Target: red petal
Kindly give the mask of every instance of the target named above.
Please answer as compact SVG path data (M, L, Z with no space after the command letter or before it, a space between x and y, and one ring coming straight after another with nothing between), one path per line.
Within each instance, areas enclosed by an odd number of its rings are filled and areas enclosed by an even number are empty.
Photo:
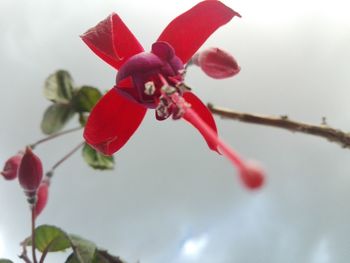
M174 19L165 29L160 36L158 40L168 42L175 50L176 55L181 59L184 64L188 61L206 40L209 36L221 26L227 23L235 16L240 16L240 15L219 1L214 1L205 1L201 2L186 12Z
M84 137L89 144L97 150L106 155L111 155L120 149L130 138L139 126L146 112L146 108L118 94L117 90L114 88L105 95L102 98L93 109L88 119L84 132Z
M138 98L138 94L136 89L133 87L134 83L131 76L130 78L130 76L117 82L117 86L119 95L123 96L128 99L134 101L135 101L135 98Z
M217 134L217 130L216 126L215 121L211 113L204 103L196 96L191 92L186 92L183 96L186 102L190 103L191 107L208 126ZM202 135L206 141L210 149L211 149L218 152L219 154L218 148L218 144L206 135L208 134L202 130L202 128L194 124L191 120L188 115L184 114L183 118L197 128Z
M121 19L117 14L113 13L94 27L90 29L85 33L81 37L84 42L88 45L93 52L106 62L118 70L126 60L130 57L136 54L144 51L144 50L138 41Z

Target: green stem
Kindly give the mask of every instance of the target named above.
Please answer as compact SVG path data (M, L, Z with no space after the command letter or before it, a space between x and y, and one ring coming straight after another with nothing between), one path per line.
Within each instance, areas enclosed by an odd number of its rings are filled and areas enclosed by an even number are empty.
M46 176L50 178L52 177L55 169L62 164L62 163L68 159L77 151L85 144L85 141L84 141L80 143L70 151L58 161L54 164L50 170L46 173Z
M46 257L47 253L48 253L51 246L55 240L52 240L46 247L44 251L42 253L39 263L44 263L44 261Z
M61 132L55 133L44 138L39 140L35 143L28 145L33 149L38 145L45 142L61 136L69 133L77 131L82 129L83 127L80 126L78 127L66 130Z

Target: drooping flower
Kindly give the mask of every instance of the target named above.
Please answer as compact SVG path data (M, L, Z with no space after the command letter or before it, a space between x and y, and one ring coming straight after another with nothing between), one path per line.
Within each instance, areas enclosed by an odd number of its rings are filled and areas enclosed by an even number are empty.
M27 147L19 167L18 174L19 183L25 192L28 196L28 197L32 197L36 195L36 192L41 182L43 175L43 170L41 161L38 156L35 155L32 151L30 147Z
M118 151L129 139L138 128L144 117L147 109L154 109L157 120L164 120L171 116L175 119L184 119L193 125L202 135L211 149L226 156L236 165L242 176L250 176L252 173L242 173L246 168L245 162L218 138L216 125L211 113L201 100L191 92L184 83L184 66L211 34L220 27L228 22L235 16L241 16L218 0L207 0L199 3L189 10L177 17L166 27L152 47L151 52L146 52L118 15L114 13L82 35L82 39L98 56L117 70L116 85L99 101L90 114L84 133L85 139L92 147L106 155L110 155Z
M231 77L239 73L240 68L237 62L233 56L228 52L218 48L211 48L204 50L195 54L192 59L193 64L199 66L205 74L215 79L221 79Z
M0 174L7 180L12 180L16 178L17 178L18 170L20 164L23 156L23 153L19 153L9 158L5 163L3 170Z

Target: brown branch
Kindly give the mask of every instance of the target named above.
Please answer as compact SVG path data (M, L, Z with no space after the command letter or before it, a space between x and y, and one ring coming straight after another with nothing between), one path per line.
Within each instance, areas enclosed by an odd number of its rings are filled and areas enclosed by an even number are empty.
M222 117L249 123L264 125L286 129L292 132L298 132L317 136L322 137L332 142L336 143L340 145L344 148L350 148L350 133L345 132L328 126L325 121L325 118L322 119L322 125L313 125L306 123L290 120L287 116L283 116L277 117L254 114L239 112L230 109L219 107L209 103L208 107L212 113L218 115Z
M23 251L22 249L22 253L23 254L19 255L19 259L20 258L26 263L32 263L32 262L29 258L27 254L26 243L25 245L26 240L21 243L21 244Z

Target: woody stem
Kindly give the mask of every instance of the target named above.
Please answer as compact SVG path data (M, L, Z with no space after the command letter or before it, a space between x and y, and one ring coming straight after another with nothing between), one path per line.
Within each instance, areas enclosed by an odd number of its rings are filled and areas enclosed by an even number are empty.
M350 133L337 129L328 126L324 117L321 125L315 125L297 121L289 119L288 116L282 116L278 117L261 115L248 113L235 111L231 109L221 107L208 104L208 107L212 113L221 116L221 117L248 123L256 124L280 128L288 130L292 132L297 132L316 136L324 138L331 142L337 143L344 148L350 148Z
M25 244L21 244L22 246L22 250L23 248L21 255L19 255L20 260L21 259L26 263L32 263L32 262L29 258L27 254L26 244L25 246Z

